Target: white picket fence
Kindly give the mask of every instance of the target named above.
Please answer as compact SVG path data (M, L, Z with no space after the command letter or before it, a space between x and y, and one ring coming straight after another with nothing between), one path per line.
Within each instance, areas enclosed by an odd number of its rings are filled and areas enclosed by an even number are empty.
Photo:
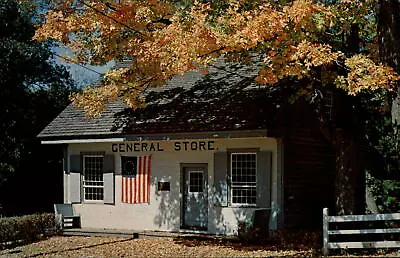
M400 220L400 213L381 214L359 215L330 216L329 217L328 208L323 208L323 253L325 256L329 254L329 249L348 248L400 248L400 241L375 241L353 242L330 242L328 237L334 235L375 234L400 233L400 228L389 228L357 229L335 230L329 230L329 223L351 222L372 221L393 221Z

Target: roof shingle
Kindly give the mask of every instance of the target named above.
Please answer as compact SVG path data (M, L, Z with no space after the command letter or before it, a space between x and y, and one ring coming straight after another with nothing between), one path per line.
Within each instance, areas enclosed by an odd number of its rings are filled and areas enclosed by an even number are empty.
M147 93L146 98L147 107L141 109L133 110L120 102L113 102L108 105L99 118L90 119L85 117L82 110L77 110L71 104L55 118L38 136L42 138L103 138L123 135L186 132L202 132L209 131L266 129L274 119L280 100L274 93L278 89L274 87L259 86L255 82L256 68L235 64L228 66L223 64L222 69L210 67L208 74L203 75L198 72L190 72L172 79L164 87L153 89Z

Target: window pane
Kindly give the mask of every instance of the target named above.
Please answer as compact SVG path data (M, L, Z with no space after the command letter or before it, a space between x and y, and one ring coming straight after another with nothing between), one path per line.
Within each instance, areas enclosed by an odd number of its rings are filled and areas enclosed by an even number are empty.
M104 191L103 168L103 156L84 156L84 177L83 181L84 195L84 200L103 200L104 196Z
M203 192L203 172L199 171L200 172L192 172L192 170L189 174L189 192Z
M236 204L255 204L256 202L256 189L255 187L251 188L239 188L233 187L232 190L232 202Z
M256 153L231 153L231 183L232 203L237 204L256 204L256 182L257 184L256 175Z
M103 188L97 188L89 187L85 187L84 193L85 195L85 200L103 200Z

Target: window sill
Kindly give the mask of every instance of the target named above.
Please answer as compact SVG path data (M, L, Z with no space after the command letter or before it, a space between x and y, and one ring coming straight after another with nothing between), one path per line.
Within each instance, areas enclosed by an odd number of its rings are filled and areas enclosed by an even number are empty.
M104 204L104 201L102 200L85 200L81 203L84 204Z
M230 204L232 205L228 205L227 207L232 208L258 208L256 204Z

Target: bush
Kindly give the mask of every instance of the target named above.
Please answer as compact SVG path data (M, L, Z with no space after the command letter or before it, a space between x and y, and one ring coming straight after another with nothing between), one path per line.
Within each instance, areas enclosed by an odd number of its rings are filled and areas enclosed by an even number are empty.
M266 231L259 227L253 225L253 223L244 221L240 221L238 224L238 230L237 235L238 239L241 243L254 244L261 244L265 242L268 238L268 234Z
M0 218L0 247L14 246L20 244L24 244L39 240L41 238L56 233L56 229L55 220L54 214L50 213L27 215L19 217L12 217Z
M400 211L400 197L399 199L400 191L400 182L396 180L389 180L379 179L374 177L367 173L366 176L366 184L369 188L375 200L377 208L379 213L391 213Z

